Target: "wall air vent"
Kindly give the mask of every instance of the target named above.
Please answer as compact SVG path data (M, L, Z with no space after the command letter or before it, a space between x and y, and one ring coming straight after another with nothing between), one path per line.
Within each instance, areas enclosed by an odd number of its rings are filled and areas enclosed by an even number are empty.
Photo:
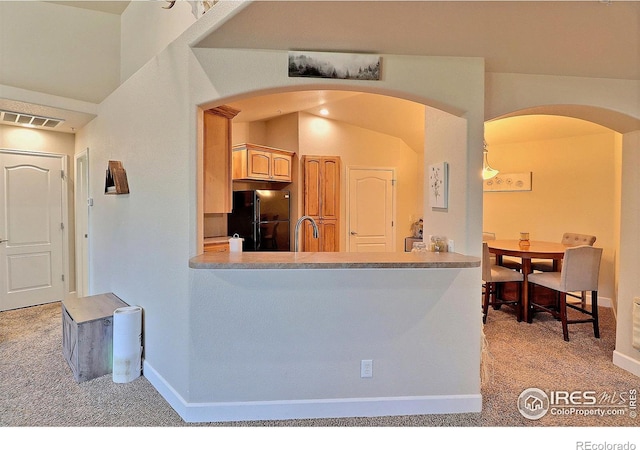
M23 113L19 113L10 111L0 110L0 122L16 125L30 126L35 127L54 128L61 123L65 120L50 117L38 116Z

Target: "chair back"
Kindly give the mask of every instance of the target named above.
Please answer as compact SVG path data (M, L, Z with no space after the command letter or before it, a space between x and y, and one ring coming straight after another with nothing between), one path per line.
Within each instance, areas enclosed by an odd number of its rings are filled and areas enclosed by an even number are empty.
M596 236L574 233L564 233L562 239L561 243L565 245L572 246L588 245L592 246L596 240Z
M582 246L571 247L566 249L564 255L561 272L560 289L565 292L586 291L598 291L598 283L599 271L602 253L602 248L596 248L589 245L580 245Z
M496 237L495 233L491 232L483 232L483 241L494 240L496 239Z
M489 249L487 242L483 242L482 266L482 277L483 281L488 282L492 282L491 271L491 266L492 264Z

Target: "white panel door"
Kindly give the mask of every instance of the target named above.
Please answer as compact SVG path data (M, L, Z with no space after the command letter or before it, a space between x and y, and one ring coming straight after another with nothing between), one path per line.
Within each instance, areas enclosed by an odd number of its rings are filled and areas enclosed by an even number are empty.
M359 169L349 168L349 203L348 210L349 252L394 252L394 245L393 226L394 222L393 195L393 184L394 174L392 169Z
M0 212L0 311L63 300L64 291L63 272L63 255L62 202L63 184L62 175L63 162L62 157L0 152L0 199L2 203Z

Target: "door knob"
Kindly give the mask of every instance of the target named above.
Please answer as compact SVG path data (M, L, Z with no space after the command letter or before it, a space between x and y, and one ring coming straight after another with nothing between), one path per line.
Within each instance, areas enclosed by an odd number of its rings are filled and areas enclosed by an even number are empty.
M7 242L8 242L8 239L4 239L0 238L0 243Z
M351 231L350 234L353 235L357 235L357 232L353 231Z

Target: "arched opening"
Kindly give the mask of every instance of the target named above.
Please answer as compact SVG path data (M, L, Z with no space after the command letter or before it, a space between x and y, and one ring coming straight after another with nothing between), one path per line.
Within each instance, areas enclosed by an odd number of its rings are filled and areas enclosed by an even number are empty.
M430 106L393 96L356 91L318 89L258 95L224 103L241 112L233 118L232 144L250 143L297 152L294 160L299 164L304 155L338 155L342 162L340 245L340 251L349 251L348 225L349 215L347 196L347 167L392 169L394 174L394 229L393 238L395 251L405 251L405 239L412 236L414 223L423 217L424 201L424 149L425 109ZM295 167L293 182L284 186L265 183L234 181L234 190L253 189L286 188L292 191L292 218L301 216L303 211L300 169ZM205 216L204 232L224 228L224 216Z
M530 232L531 239L558 242L565 231L597 236L597 246L604 248L600 274L600 291L601 305L611 305L616 312L617 256L619 245L621 185L622 135L615 129L624 131L634 126L635 119L598 108L566 107L537 108L508 115L485 123L485 135L492 167L500 170L505 179L523 175L531 179L531 190L493 189L485 188L483 195L483 229L494 232L499 239L517 239L518 233L523 231Z

